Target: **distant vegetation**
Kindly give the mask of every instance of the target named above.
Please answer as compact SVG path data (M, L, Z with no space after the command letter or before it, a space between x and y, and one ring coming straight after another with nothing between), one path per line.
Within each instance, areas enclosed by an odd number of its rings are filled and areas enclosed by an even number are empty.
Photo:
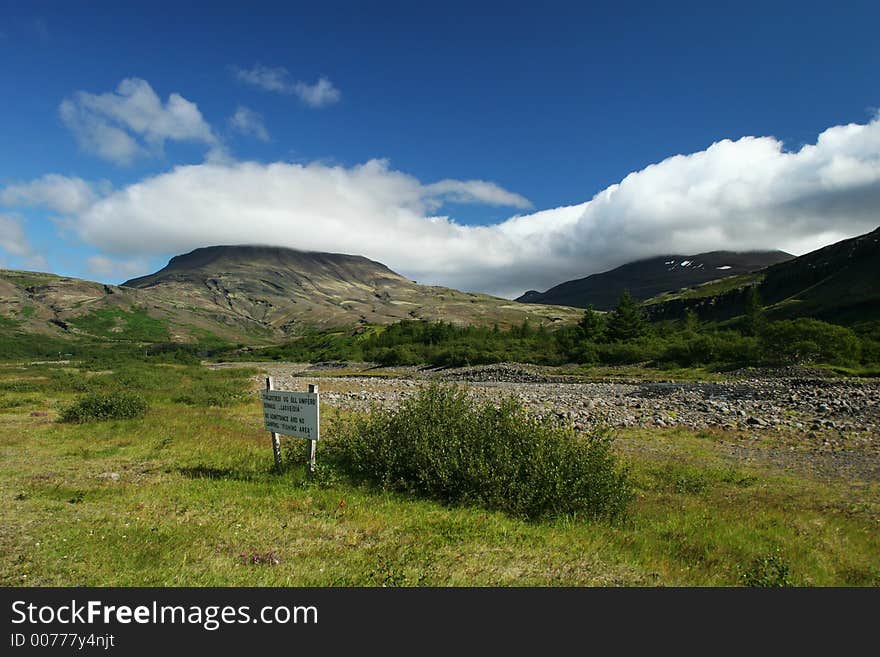
M811 318L769 320L754 287L743 300L744 314L726 321L702 321L695 311L687 310L681 319L650 321L639 303L625 293L614 310L604 314L588 308L577 323L553 328L524 321L506 330L493 326L461 326L446 322L407 320L386 326L363 326L353 330L310 331L282 344L250 351L205 333L197 343L169 343L167 326L142 312L107 309L82 317L78 324L91 335L65 340L23 331L14 319L0 318L0 360L74 358L107 363L132 360L187 364L194 364L203 359L239 360L344 361L374 362L388 366L427 365L437 367L451 367L511 361L555 366L570 363L592 366L638 365L662 370L695 367L718 368L804 364L824 364L851 372L876 372L880 367L880 321L865 321L846 327Z
M132 341L157 342L167 341L169 337L167 326L163 321L150 317L145 310L138 308L132 308L130 312L117 308L103 308L86 315L70 320L70 324L92 335Z
M810 318L769 321L754 288L745 302L745 314L725 322L702 322L694 311L688 311L683 319L649 322L638 303L626 292L622 295L614 312L600 313L588 308L577 325L552 329L525 322L508 330L483 327L461 327L442 322L404 321L385 327L373 327L360 333L339 331L313 332L283 345L240 355L245 358L304 361L341 360L377 362L384 365L405 365L460 366L512 361L551 365L574 363L593 365L620 365L643 364L660 369L701 366L777 366L799 364L821 364L850 368L875 368L880 361L880 322L866 322L849 328Z

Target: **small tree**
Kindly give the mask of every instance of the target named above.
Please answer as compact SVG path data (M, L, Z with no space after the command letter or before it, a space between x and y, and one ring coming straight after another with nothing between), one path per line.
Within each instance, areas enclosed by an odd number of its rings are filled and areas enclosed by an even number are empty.
M698 314L692 309L687 309L682 324L683 331L690 334L697 333L700 327L700 322Z
M620 297L617 305L607 322L608 338L613 341L629 341L642 336L646 334L648 326L638 303L626 289Z
M743 330L743 334L749 336L758 336L766 324L766 318L763 306L761 302L760 295L756 286L751 286L746 294Z
M601 342L605 339L606 331L606 321L604 316L594 310L592 304L588 306L578 324L582 337L586 340L594 342Z

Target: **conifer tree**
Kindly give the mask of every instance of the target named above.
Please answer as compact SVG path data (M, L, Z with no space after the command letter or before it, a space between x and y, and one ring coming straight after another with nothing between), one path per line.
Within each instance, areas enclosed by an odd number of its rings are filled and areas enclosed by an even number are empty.
M746 295L743 331L744 335L751 336L758 336L766 324L766 318L763 306L761 302L760 295L756 286L751 286Z
M615 309L611 314L607 322L608 336L611 341L629 341L642 336L647 332L647 323L637 302L626 289L622 294Z
M605 339L606 329L606 322L605 317L593 309L592 303L586 309L578 324L580 330L584 339L593 342L600 342Z
M686 333L695 333L699 331L700 325L699 315L692 309L687 309L683 321L683 328Z

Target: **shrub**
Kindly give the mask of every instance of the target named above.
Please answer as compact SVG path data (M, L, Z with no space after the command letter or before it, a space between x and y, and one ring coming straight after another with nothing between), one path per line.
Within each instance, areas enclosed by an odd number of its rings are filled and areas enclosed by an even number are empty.
M765 356L769 363L791 363L820 362L845 365L858 361L860 354L860 341L851 329L808 318L778 321L768 324L761 333L760 337Z
M374 361L386 366L415 365L422 363L423 359L408 346L396 346L392 348L383 348L378 350L373 358Z
M172 402L201 407L228 407L245 401L248 397L247 392L243 390L241 385L234 381L201 381L194 384L187 390L173 397Z
M611 365L625 365L639 363L649 361L656 357L656 349L651 345L641 342L631 342L627 343L613 343L597 345L597 350L599 361L604 364Z
M140 395L135 393L121 392L112 392L106 394L94 393L84 397L62 410L60 419L62 422L79 423L117 419L126 419L143 417L148 409L148 402Z
M354 475L387 488L402 490L448 503L477 504L527 518L571 516L577 515L615 517L623 513L632 495L626 470L620 467L611 449L611 436L601 431L578 437L572 428L530 415L518 401L509 398L497 406L490 403L478 404L462 388L433 385L423 388L395 412L374 408L371 413L337 424L337 439L332 447L338 460Z
M792 587L793 583L790 576L790 569L777 548L777 550L755 559L746 570L740 570L740 578L743 585L749 587Z

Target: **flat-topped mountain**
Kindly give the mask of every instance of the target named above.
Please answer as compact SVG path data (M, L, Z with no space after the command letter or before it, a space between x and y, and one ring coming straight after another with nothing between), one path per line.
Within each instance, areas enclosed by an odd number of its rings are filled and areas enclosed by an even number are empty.
M360 256L333 253L311 252L280 247L243 245L239 246L215 246L200 248L189 253L173 257L164 268L153 274L128 280L121 286L128 287L147 288L172 282L199 282L220 274L230 275L234 273L243 277L257 276L267 279L277 278L291 283L296 287L308 286L309 281L326 283L330 280L354 285L411 284L411 282L382 264Z
M754 251L744 252L714 251L695 255L670 255L654 257L625 264L612 270L565 282L551 288L545 292L530 291L515 300L524 303L554 304L584 308L590 305L599 310L613 309L623 291L627 290L638 300L648 299L664 292L673 291L725 277L755 271L771 265L793 259L793 255L780 251Z
M257 323L276 333L289 334L303 327L345 326L360 323L388 323L404 319L443 320L461 324L497 324L504 326L519 323L526 317L537 323L552 323L575 317L576 311L542 306L529 310L511 301L482 294L467 293L444 287L419 285L379 263L361 256L303 251L271 246L212 246L172 258L166 267L151 275L129 280L121 287L141 289L161 298L173 299L204 311L219 311Z
M361 256L308 252L268 246L217 246L198 249L171 259L166 267L155 273L114 286L46 273L0 270L0 335L43 335L49 338L94 338L142 342L192 342L208 339L270 343L309 328L344 327L368 323L387 324L403 319L443 320L463 325L498 325L503 328L529 320L535 325L574 321L580 315L576 309L547 306L527 306L487 295L467 293L444 287L418 285L381 264Z

